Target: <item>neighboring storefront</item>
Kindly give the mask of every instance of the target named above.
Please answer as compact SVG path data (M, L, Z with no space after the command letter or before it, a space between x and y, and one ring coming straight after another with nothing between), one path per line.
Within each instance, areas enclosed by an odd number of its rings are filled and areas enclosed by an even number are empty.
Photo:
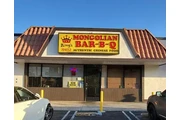
M129 101L134 102L146 100L153 91L162 90L166 88L166 71L159 68L166 63L166 48L147 30L125 29L114 29L92 28L71 28L49 27L31 27L20 35L18 35L14 42L14 84L17 85L26 87L34 92L40 93L40 89L44 89L45 97L51 100L84 101L88 101L93 100L98 101L100 98L100 91L104 90L104 101Z

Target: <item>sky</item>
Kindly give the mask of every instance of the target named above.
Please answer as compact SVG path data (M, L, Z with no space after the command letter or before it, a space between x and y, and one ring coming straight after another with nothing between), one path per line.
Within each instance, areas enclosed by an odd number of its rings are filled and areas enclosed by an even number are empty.
M68 27L78 27L99 28L115 28L138 29L148 29L154 36L159 37L166 37L166 0L14 0L14 33L21 33L31 26L45 26Z

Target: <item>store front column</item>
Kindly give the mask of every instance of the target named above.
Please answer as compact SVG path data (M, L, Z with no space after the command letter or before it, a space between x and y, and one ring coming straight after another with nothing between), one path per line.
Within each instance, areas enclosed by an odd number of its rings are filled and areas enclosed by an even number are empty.
M101 77L102 75L101 80L101 88L107 88L107 65L102 65L102 68Z

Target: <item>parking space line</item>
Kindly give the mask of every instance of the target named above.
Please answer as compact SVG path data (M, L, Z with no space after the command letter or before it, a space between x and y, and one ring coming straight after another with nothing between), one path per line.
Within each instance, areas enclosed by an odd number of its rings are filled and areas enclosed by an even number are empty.
M71 111L68 111L61 120L64 120L70 112Z
M130 111L129 112L130 114L134 116L137 120L141 120L136 116Z
M127 120L132 120L123 110L122 113L129 119Z
M77 112L78 111L75 111L70 120L73 120Z

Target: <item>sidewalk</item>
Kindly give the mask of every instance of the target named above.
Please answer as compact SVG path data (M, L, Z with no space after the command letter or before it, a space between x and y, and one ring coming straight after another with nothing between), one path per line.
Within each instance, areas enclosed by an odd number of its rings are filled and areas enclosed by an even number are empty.
M73 110L84 111L99 111L100 102L98 101L87 102L83 101L50 101L52 106L53 106L54 110L68 110L75 111ZM146 102L104 102L103 105L103 110L106 111L146 111Z

